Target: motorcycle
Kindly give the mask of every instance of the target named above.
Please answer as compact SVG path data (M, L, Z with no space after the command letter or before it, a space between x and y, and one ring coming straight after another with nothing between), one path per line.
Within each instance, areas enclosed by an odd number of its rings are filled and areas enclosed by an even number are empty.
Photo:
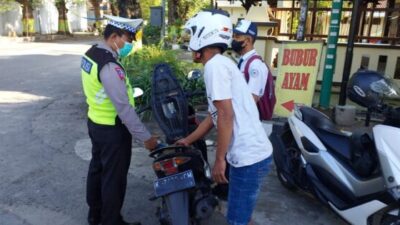
M394 96L398 97L398 87L388 79L374 71L362 70L355 73L350 80L347 87L347 96L354 102L361 106L368 108L368 112L380 113L386 118L384 122L373 127L372 132L343 132L324 114L309 106L296 105L294 112L288 119L283 127L275 127L270 137L272 143L274 147L274 158L278 178L282 185L292 191L300 189L310 193L343 218L346 222L356 225L400 225L400 153L397 148L400 144L400 123L399 110L384 103L383 97Z
M157 210L157 215L161 225L199 225L201 221L210 217L218 203L217 197L212 192L211 170L207 160L207 146L203 139L196 141L191 147L179 146L173 144L178 140L185 137L198 126L194 108L188 104L188 99L197 95L204 95L204 92L184 92L167 64L160 64L155 67L152 80L151 106L138 111L140 113L151 108L153 116L166 137L166 142L169 146L161 145L155 150L148 155L153 158L153 169L158 178L154 183L154 196L149 200L161 199L160 205ZM200 71L194 71L189 74L190 79L195 80L201 76Z

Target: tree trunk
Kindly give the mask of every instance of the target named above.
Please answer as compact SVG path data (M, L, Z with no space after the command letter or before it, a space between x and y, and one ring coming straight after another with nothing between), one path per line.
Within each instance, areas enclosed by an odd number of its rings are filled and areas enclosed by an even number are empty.
M67 14L67 9L65 4L65 0L61 0L55 4L59 14L58 21L58 32L59 34L63 34L65 35L70 34L68 23Z
M120 17L128 18L129 17L128 14L128 7L127 0L118 0L118 4L119 14Z
M130 18L142 18L142 13L141 9L140 2L139 0L131 0L130 14Z
M117 16L119 16L119 10L117 4L113 2L111 2L110 5L111 10L112 14L112 15Z
M92 5L94 9L95 17L96 19L95 26L94 28L98 30L100 27L101 29L101 24L100 20L101 18L100 9L100 5L99 0L90 0L90 2Z
M178 4L177 12L178 16L177 19L179 19L181 21L186 21L188 19L188 15L190 7L192 3L193 2L184 1L182 2L180 2L179 6Z
M168 24L170 25L174 24L177 18L179 18L178 12L179 0L168 0Z
M22 4L23 13L22 11L23 17L22 21L23 27L23 35L25 36L29 36L35 33L35 27L33 15L33 9L30 0L18 0L17 2L21 4Z

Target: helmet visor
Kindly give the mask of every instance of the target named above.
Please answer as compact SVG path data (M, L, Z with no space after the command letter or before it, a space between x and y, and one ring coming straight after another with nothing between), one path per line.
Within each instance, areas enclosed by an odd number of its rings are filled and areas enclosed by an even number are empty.
M387 77L384 77L384 78L377 81L373 82L370 84L371 90L372 90L377 93L386 97L395 98L396 98L400 97L400 89L398 85L391 79Z

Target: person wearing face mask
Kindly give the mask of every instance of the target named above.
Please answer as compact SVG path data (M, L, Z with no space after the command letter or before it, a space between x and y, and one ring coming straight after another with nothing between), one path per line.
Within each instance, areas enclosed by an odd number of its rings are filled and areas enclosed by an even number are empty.
M265 85L266 87L267 78L264 74L268 74L268 69L267 67L260 58L254 58L254 60L248 61L255 56L259 56L254 48L254 44L256 40L257 34L257 28L256 24L244 19L239 21L233 31L233 40L231 44L233 50L238 53L241 57L238 64L238 67L242 73L248 72L249 76L248 84L253 95L254 100L258 102L260 98L264 93ZM247 63L249 63L247 70L249 71L245 71Z
M256 204L261 185L269 170L269 165L272 159L272 146L266 135L258 118L257 108L252 95L241 73L234 63L223 54L232 40L232 24L228 12L214 9L200 11L185 23L185 32L190 35L189 48L192 52L193 62L204 64L204 81L208 103L208 115L193 132L184 138L178 140L176 144L188 146L207 134L212 128L216 128L218 144L215 153L215 159L212 171L213 181L220 184L229 183L228 206L226 218L229 225L246 225L251 224L251 216ZM228 168L229 172L229 181L225 173Z
M82 56L81 67L83 88L88 106L88 130L92 145L92 158L90 162L87 180L87 202L89 207L88 220L89 225L113 225L140 224L139 222L129 223L124 221L120 212L123 204L127 182L127 175L131 159L132 136L143 142L146 149L153 150L157 145L157 138L152 136L140 120L134 108L133 90L123 66L118 62L118 58L126 57L132 52L133 46L132 42L135 38L135 34L142 23L143 19L129 19L112 16L105 16L109 21L104 31L104 41L93 46Z

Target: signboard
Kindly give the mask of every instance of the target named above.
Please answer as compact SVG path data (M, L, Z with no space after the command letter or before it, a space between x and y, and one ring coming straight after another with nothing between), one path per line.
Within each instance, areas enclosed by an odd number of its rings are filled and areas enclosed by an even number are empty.
M290 115L293 110L295 103L298 103L311 106L312 102L317 78L323 43L321 42L284 42L279 52L278 71L275 87L276 96L277 100L274 111L274 114L286 117Z

